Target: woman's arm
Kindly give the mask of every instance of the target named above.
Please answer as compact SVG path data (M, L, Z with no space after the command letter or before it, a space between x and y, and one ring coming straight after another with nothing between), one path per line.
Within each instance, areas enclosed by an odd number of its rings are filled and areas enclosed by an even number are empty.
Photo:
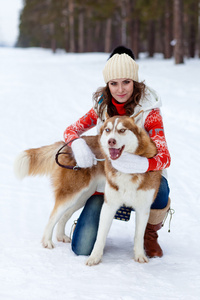
M73 124L67 127L65 131L64 132L64 139L66 143L72 140L80 137L83 133L92 128L97 124L98 115L96 113L92 107L86 114Z
M79 137L85 132L96 125L98 117L96 113L93 108L77 121L73 124L66 128L65 132L64 133L64 139L67 144L68 142L72 149L73 154L77 164L80 168L87 168L91 167L95 164L97 163L95 156L90 149L84 139L80 138ZM70 141L75 140L72 142Z
M161 114L159 109L155 109L150 112L145 121L144 127L153 141L155 142L158 152L156 156L150 159L148 159L149 163L149 166L147 171L160 170L164 169L170 166L171 160L167 145L166 139L165 139L163 123Z

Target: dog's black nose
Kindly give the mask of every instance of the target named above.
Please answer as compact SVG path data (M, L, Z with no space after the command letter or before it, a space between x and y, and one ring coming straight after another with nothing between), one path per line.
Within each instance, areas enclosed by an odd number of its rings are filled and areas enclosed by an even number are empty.
M115 145L116 145L116 140L112 138L108 140L109 147L110 145L111 147Z

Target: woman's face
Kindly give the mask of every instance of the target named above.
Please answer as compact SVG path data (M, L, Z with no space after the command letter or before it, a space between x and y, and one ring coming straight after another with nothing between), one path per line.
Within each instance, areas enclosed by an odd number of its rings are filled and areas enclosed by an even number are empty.
M124 78L122 79L115 79L108 82L108 86L111 94L114 99L118 102L120 103L124 103L132 96L134 87L134 83L133 80Z

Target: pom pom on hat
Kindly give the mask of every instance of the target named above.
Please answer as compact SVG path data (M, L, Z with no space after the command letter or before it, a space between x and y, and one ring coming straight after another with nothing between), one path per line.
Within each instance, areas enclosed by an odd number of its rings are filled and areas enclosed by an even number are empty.
M118 54L122 54L124 53L128 55L133 59L135 60L135 57L133 51L129 48L126 47L122 45L117 47L112 51L112 52L109 57L110 59L113 55Z
M107 62L103 70L103 75L105 83L107 83L111 80L123 78L131 79L135 81L138 81L138 71L139 67L137 63L128 55L124 53L122 54L114 54Z

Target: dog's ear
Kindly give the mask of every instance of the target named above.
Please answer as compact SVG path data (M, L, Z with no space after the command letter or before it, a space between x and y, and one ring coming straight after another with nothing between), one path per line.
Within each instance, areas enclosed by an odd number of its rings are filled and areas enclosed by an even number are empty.
M102 135L105 125L104 124L100 127L99 131L100 135Z
M107 112L106 110L105 115L105 119L106 121L109 117L109 116Z
M140 114L144 112L142 109L141 111L140 111L135 115L131 117L134 121L135 123L135 120Z
M138 138L139 144L135 154L146 157L146 158L150 158L154 157L157 153L157 149L155 144L151 138L148 135L141 127L140 129Z
M142 127L142 117L138 117L140 118L137 117L145 111L142 110L135 115L131 117L134 123L136 124L136 122L138 126Z
M103 124L100 128L99 133L100 131L100 135L102 135L102 133L105 127L105 124L108 118L109 119L110 118L107 112L107 110L104 115L105 119L103 122Z

